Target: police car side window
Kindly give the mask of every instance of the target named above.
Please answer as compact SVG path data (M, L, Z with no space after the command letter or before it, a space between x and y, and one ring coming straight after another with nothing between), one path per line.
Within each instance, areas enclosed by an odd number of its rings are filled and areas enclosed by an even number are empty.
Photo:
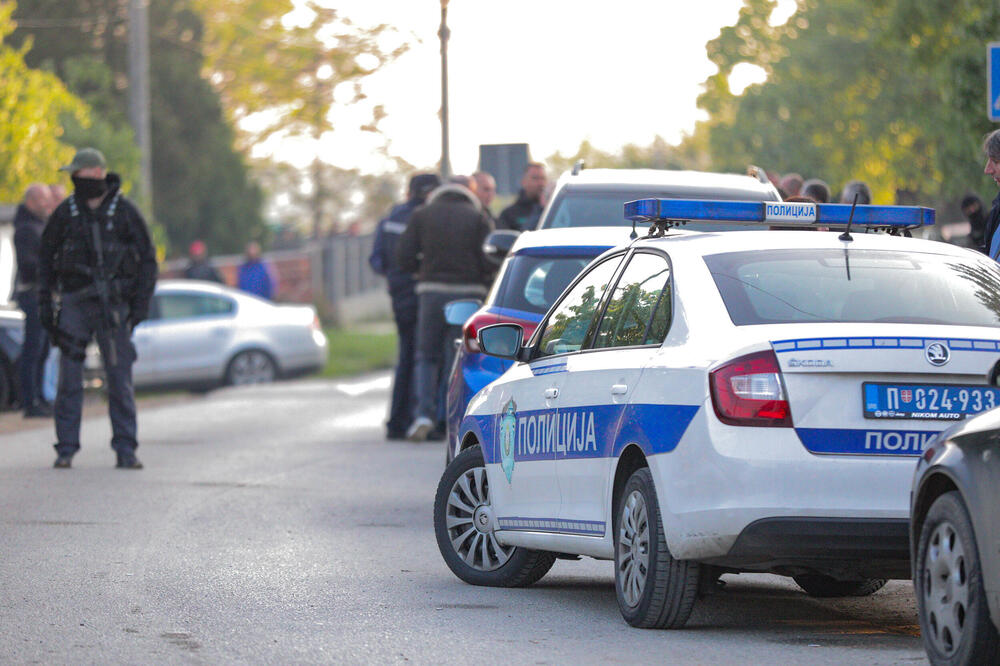
M552 313L548 320L540 338L537 355L540 357L577 351L582 347L596 315L605 292L613 278L621 261L621 256L615 256L604 261L588 272L566 295Z
M661 342L669 325L670 314L669 265L663 255L641 252L633 255L614 288L593 342L593 348L605 348L654 344Z

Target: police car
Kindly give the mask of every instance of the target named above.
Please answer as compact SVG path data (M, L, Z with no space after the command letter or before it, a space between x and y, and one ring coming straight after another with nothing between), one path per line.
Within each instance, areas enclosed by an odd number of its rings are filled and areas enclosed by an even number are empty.
M653 222L649 236L601 255L566 289L526 343L513 323L484 327L477 336L483 352L516 361L508 371L473 397L461 426L462 451L447 468L438 487L434 510L436 537L445 562L464 582L495 586L524 586L542 578L558 557L585 555L614 561L617 598L624 618L635 627L681 627L687 620L701 586L728 572L770 572L789 576L814 596L866 595L878 590L888 578L909 578L908 498L915 457L947 425L1000 403L1000 391L986 384L985 373L1000 357L1000 268L980 254L936 242L903 237L904 230L934 223L934 211L926 208L654 199L627 203L626 217ZM696 233L682 230L688 219L814 229Z

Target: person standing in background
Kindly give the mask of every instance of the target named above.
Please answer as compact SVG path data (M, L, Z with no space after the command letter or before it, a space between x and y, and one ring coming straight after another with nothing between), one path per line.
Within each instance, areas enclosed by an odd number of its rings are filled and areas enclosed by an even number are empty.
M1000 192L993 201L991 209L986 217L984 236L987 240L988 255L996 261L1000 255L1000 211ZM992 177L995 183L1000 187L1000 128L987 135L983 143L983 150L987 159L984 173Z
M500 229L510 229L518 231L532 230L536 228L543 209L542 197L547 184L547 177L544 166L539 163L529 163L524 170L521 181L521 187L517 200L501 212L496 227Z
M400 237L406 229L413 212L423 205L428 194L440 185L440 179L434 173L417 173L410 178L407 201L393 207L388 216L378 223L369 263L375 272L386 277L397 333L398 356L394 376L390 409L386 427L386 438L390 440L405 439L406 430L414 416L415 399L413 377L414 373L418 302L415 290L415 281L411 273L400 269L396 261L396 248Z
M216 268L212 266L207 256L207 249L205 243L200 240L194 240L189 247L189 263L184 272L185 279L208 281L224 284L224 281Z
M491 211L490 207L496 196L497 189L495 180L491 174L485 171L477 171L470 176L475 182L475 192L481 203L483 211L490 223L491 229L497 229L497 220Z
M272 300L277 286L277 280L270 265L262 259L260 245L255 241L250 241L246 246L245 261L238 267L237 286L240 290L253 294L265 299Z
M38 275L41 240L46 221L54 208L49 187L37 183L29 186L25 193L23 202L17 208L14 220L14 242L17 264L15 299L25 316L24 335L19 362L19 376L23 414L25 418L52 417L52 407L44 398L42 391L43 371L51 343L39 317L39 288Z

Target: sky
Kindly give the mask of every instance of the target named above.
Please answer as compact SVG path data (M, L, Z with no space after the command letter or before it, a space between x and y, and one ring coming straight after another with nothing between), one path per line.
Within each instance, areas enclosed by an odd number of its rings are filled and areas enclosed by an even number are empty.
M717 70L705 55L705 43L718 35L721 27L735 23L743 0L501 0L450 0L447 13L451 37L448 45L451 164L457 174L476 170L480 143L528 143L532 159L543 160L557 151L573 155L584 139L603 150L615 151L627 143L649 145L657 134L675 144L705 115L695 105L704 81ZM338 166L373 171L391 170L391 165L377 154L380 145L419 168L435 168L441 153L440 105L439 0L324 0L359 25L390 24L412 45L409 52L372 75L365 83L366 102L334 111L335 132L323 141L320 157ZM311 162L314 152L310 146L285 139L258 147L255 156L271 155L301 165ZM372 104L383 104L388 115L380 124L381 137L356 130L369 119ZM733 75L730 83L737 89L763 79L763 72L749 66ZM781 0L771 22L781 22L794 8L794 0Z

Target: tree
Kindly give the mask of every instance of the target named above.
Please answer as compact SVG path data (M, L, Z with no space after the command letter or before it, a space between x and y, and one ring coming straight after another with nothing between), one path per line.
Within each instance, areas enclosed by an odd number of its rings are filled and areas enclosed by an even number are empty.
M56 176L58 167L69 162L73 154L73 148L64 140L60 117L69 117L81 127L87 124L90 113L85 103L70 92L57 77L50 73L29 68L24 57L31 43L15 48L9 45L7 39L15 27L11 17L17 6L12 2L0 2L0 201L18 201L29 184L36 181L52 182Z
M795 171L827 179L835 190L846 181L857 177L871 184L877 202L935 203L956 198L971 187L985 184L978 161L978 141L990 127L983 111L985 76L984 45L1000 20L1000 8L994 0L841 0L835 3L799 0L798 10L784 25L772 26L768 20L776 4L775 0L746 0L736 25L724 28L705 48L720 71L708 79L698 104L708 112L709 149L716 167L733 170L753 163L781 171ZM727 82L734 67L743 62L764 68L768 80L734 96Z
M163 225L170 244L181 249L195 238L203 238L214 251L232 251L265 232L261 215L262 194L250 180L248 168L242 155L234 149L234 134L224 117L217 93L201 78L203 22L188 0L159 0L150 4L151 106L154 217ZM34 41L25 57L29 64L48 67L101 111L105 137L113 147L126 136L128 0L22 0L17 13L21 25L14 37Z

